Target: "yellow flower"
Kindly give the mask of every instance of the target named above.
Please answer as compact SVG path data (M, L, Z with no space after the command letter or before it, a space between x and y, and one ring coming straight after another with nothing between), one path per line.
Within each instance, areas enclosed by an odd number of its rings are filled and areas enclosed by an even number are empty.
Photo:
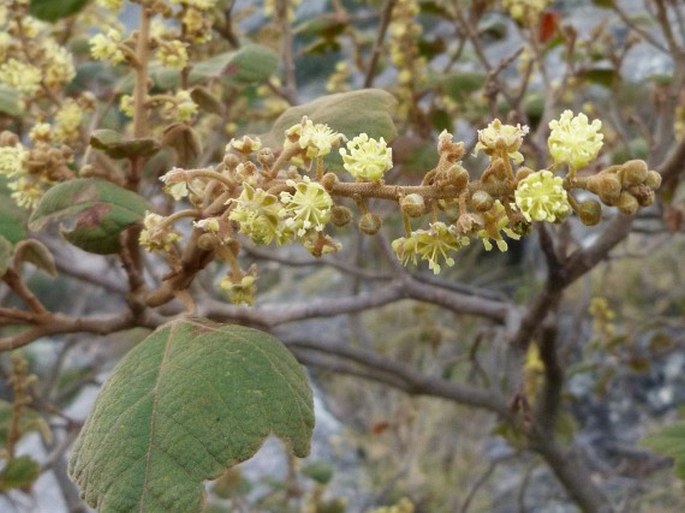
M601 120L594 120L590 124L587 116L581 113L574 117L572 110L565 110L561 115L559 120L553 120L548 124L551 131L548 141L549 152L557 165L565 163L576 169L582 168L595 159L603 144L604 135L600 132L602 125Z
M25 148L20 144L17 145L0 147L0 174L10 177L24 173L24 161L27 155Z
M505 153L511 158L514 163L519 164L523 161L523 155L518 151L523 142L523 138L529 131L528 126L514 125L503 125L499 119L495 119L484 129L478 131L478 142L475 147L475 152L482 150L489 156Z
M385 141L382 137L378 141L369 137L366 133L362 133L345 144L347 149L341 148L339 151L342 157L344 168L358 181L376 181L381 179L386 171L393 167L392 156L392 149L388 147Z
M134 115L134 98L130 95L125 94L120 97L119 107L122 113L128 117L132 118Z
M515 201L518 208L527 221L542 221L553 222L564 217L570 210L567 193L563 186L563 179L555 176L549 170L541 170L528 176L520 181L515 192Z
M187 45L180 41L175 40L167 42L162 42L155 55L162 65L169 68L181 70L187 66L188 60Z
M212 8L216 4L216 0L171 0L171 3L180 4L202 10L206 10Z
M178 121L191 121L198 111L198 106L192 99L189 91L178 91L175 96L176 102L176 114L175 119Z
M32 127L29 133L29 138L34 142L51 142L52 138L52 129L49 123L38 123Z
M83 118L83 112L80 106L72 99L67 99L57 112L55 116L56 125L55 130L55 136L58 141L67 141L77 139L79 135L79 128Z
M219 286L227 295L232 304L244 304L249 306L254 303L257 290L256 285L257 277L252 274L246 274L237 281L231 275L226 275L220 282Z
M457 251L470 243L468 237L456 235L442 222L433 222L427 230L414 230L410 236L397 239L392 242L392 248L404 266L410 261L415 265L418 258L428 261L430 270L435 274L439 273L441 269L440 260L450 267L454 265L454 259L448 256L448 252Z
M118 11L122 8L123 4L123 0L97 0L97 4L103 7L112 11Z
M166 251L170 249L174 242L180 239L180 235L172 230L169 226L164 223L166 218L160 215L147 211L143 221L144 229L141 231L139 239L140 245L148 251Z
M11 197L17 205L27 208L34 208L44 193L44 190L39 181L23 176L22 176L17 179L8 183L8 188L13 191Z
M76 73L72 56L67 49L59 45L53 39L48 39L44 45L45 57L45 65L44 69L45 79L45 84L49 87L53 88L67 84L75 77Z
M499 251L503 252L508 250L508 244L504 239L501 232L505 233L506 235L515 240L519 240L521 236L509 227L510 221L506 213L506 209L499 200L496 200L491 209L482 214L484 227L475 234L480 238L486 251L491 251L494 247L491 240L495 241L495 243Z
M121 33L114 29L109 29L106 35L100 33L90 38L89 43L92 57L97 60L107 61L113 64L121 63L125 60L125 56L119 45L121 41Z
M332 199L320 183L312 182L306 175L302 181L297 183L291 179L286 182L288 186L296 188L294 193L282 192L279 199L285 208L285 224L288 228L297 233L298 237L302 237L312 229L319 232L323 230L331 215Z
M299 124L293 126L286 131L286 137L292 140L296 138L299 145L305 152L307 158L312 159L322 157L329 154L333 147L337 147L343 135L333 131L327 124L314 124L312 120L304 116Z
M238 198L229 200L234 206L229 215L230 220L238 222L240 232L248 236L257 244L268 244L274 240L279 244L287 241L292 235L292 231L285 228L282 217L283 207L276 196L268 193L262 189L256 189L244 182L243 190Z
M0 83L4 83L27 95L31 96L35 94L40 88L42 77L40 69L30 64L22 62L16 59L12 58L0 66Z

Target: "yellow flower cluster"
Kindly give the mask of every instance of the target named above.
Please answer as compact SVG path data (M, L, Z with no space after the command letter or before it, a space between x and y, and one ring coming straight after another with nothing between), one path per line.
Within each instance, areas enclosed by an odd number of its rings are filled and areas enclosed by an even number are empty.
M164 66L169 68L181 70L188 65L188 61L187 44L177 40L161 42L156 54L158 61Z
M475 151L483 150L489 156L502 156L505 154L516 164L520 164L523 160L523 155L518 151L522 144L523 138L529 131L529 127L518 124L516 126L503 124L499 119L495 119L484 129L478 131L478 142L475 147Z
M118 64L125 61L125 56L120 46L122 38L121 33L117 30L112 28L107 31L107 34L100 33L90 38L89 42L91 55L95 59L109 62L113 64Z
M570 211L570 206L567 197L567 193L563 186L563 179L555 176L549 170L541 170L528 176L519 183L515 192L515 201L520 211L528 222L537 221L555 222L564 218Z
M549 152L556 164L567 164L575 169L580 169L594 160L602 147L604 137L601 132L602 124L600 120L595 120L590 124L587 116L583 113L574 116L572 110L565 110L558 120L553 120L548 124L551 131L548 141Z
M386 142L382 137L378 140L371 138L365 133L362 133L348 142L347 141L346 147L339 150L343 160L343 165L346 171L350 173L357 181L377 181L381 179L386 171L393 167L392 156L392 149L388 147Z
M13 58L11 58L0 66L0 82L8 85L20 92L30 96L35 95L40 89L42 78L42 74L40 69L33 65Z

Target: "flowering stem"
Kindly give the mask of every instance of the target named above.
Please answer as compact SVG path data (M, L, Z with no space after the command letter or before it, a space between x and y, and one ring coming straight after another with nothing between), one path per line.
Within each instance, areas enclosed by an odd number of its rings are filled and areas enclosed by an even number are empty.
M134 138L142 138L146 136L148 131L146 104L147 100L148 84L149 40L150 36L150 15L148 9L143 5L141 5L140 12L140 24L137 36L136 45L136 57L138 65L135 69L134 102Z

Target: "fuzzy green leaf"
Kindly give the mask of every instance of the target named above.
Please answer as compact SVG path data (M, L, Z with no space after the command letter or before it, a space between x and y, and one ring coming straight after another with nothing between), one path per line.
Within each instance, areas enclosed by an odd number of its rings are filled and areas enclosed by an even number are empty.
M675 462L675 473L681 479L685 480L685 421L680 421L659 431L645 437L641 443L656 452L673 458Z
M26 233L24 228L28 215L28 211L18 206L10 196L11 192L7 187L5 178L0 176L0 235L15 244L26 237Z
M92 132L90 139L90 145L105 152L110 157L117 159L129 158L139 156L148 156L154 154L160 149L160 145L153 139L147 138L127 140L123 140L121 134L113 130L107 129L100 129Z
M39 463L29 456L21 456L9 460L0 474L0 493L15 488L21 488L26 487L33 483L40 475L40 467Z
M226 468L252 457L269 434L275 434L289 443L295 455L303 457L308 453L314 423L312 394L302 367L277 339L263 332L239 326L219 325L203 319L180 319L160 327L124 357L105 384L74 446L68 470L78 484L87 502L101 513L193 513L202 511L205 480L219 478Z
M76 13L82 9L90 0L30 0L30 14L39 19L45 21L53 22Z
M63 236L73 244L87 251L100 254L115 253L119 248L119 234L126 228L143 220L145 211L152 209L144 198L115 184L101 179L89 178L66 181L52 187L41 199L29 220L29 229L38 231L47 223L53 221L70 221L71 229L62 230Z
M311 102L287 109L276 121L268 134L262 136L266 145L276 147L283 144L285 130L301 121L302 117L306 115L314 122L327 124L334 130L342 133L349 138L353 138L363 132L376 139L383 137L388 143L396 137L397 131L392 119L391 114L396 107L397 102L391 94L379 89L364 89L357 91L335 94L319 98Z
M274 51L267 47L255 44L248 44L235 51L222 53L195 65L192 70L189 77L191 84L201 83L211 78L228 77L232 83L247 84L265 80L276 71L279 60L277 55Z
M0 112L12 116L19 116L22 111L19 104L20 95L17 90L4 84L0 84Z

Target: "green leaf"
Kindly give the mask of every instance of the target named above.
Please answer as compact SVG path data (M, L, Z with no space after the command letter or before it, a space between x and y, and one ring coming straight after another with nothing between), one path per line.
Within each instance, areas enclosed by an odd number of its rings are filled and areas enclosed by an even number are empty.
M446 94L457 101L464 101L473 93L481 89L486 82L487 78L485 74L480 72L456 71L437 78L437 86Z
M0 176L0 235L14 244L26 237L26 233L24 227L28 215L28 211L18 206L10 196L11 192L6 185L6 179Z
M109 254L119 251L119 234L129 226L142 222L146 210L152 209L143 197L108 181L92 178L72 180L58 184L47 191L29 219L29 229L38 231L50 221L70 221L73 229L61 231L65 238L78 247L87 251L100 254Z
M160 149L160 145L156 140L149 138L127 140L123 140L120 133L109 129L99 129L92 132L90 139L90 145L105 152L109 156L115 159L120 159L141 156L149 156L155 153Z
M203 319L180 319L160 327L123 358L105 384L74 446L68 470L80 487L87 503L98 508L99 513L193 513L202 511L205 480L220 477L226 468L252 457L270 433L284 438L298 457L308 453L314 423L312 394L302 367L277 339L263 332L239 326L218 325Z
M12 243L5 238L0 235L0 277L4 276L11 262L12 248Z
M80 11L90 0L30 0L30 14L39 19L45 21L53 22L76 13Z
M19 104L20 95L18 91L11 87L4 84L0 84L0 112L12 116L19 116L22 111Z
M57 271L55 262L53 256L50 251L43 243L36 239L26 239L18 243L14 249L14 259L17 264L25 262L31 263L51 276L57 276Z
M266 80L276 71L279 61L278 55L274 51L267 47L255 44L248 44L235 51L222 53L215 56L194 66L190 74L189 79L191 84L196 84L212 78L216 78L221 76L229 78L232 83L247 84Z
M680 421L657 432L653 433L642 439L641 444L660 454L674 458L675 463L675 473L681 479L685 480L685 421Z
M611 88L621 78L615 69L611 68L598 67L595 68L584 70L579 73L580 77L588 82L608 88Z
M302 474L310 478L320 484L325 485L329 483L333 477L334 473L333 467L328 463L324 461L313 461L302 468Z
M196 86L190 92L192 100L197 104L199 108L207 112L223 116L225 113L225 108L220 99L216 97L206 88L202 86Z
M392 119L391 114L396 107L396 99L388 92L378 89L364 89L357 91L335 94L319 98L311 102L287 109L275 122L270 132L261 137L267 146L278 147L282 145L286 129L300 122L304 115L308 116L314 123L326 123L334 130L342 133L350 139L363 132L376 139L383 137L388 143L396 137L397 131Z
M40 467L39 463L29 456L21 456L9 460L0 474L0 493L4 492L10 489L17 488L23 488L33 483L38 477L40 473Z

